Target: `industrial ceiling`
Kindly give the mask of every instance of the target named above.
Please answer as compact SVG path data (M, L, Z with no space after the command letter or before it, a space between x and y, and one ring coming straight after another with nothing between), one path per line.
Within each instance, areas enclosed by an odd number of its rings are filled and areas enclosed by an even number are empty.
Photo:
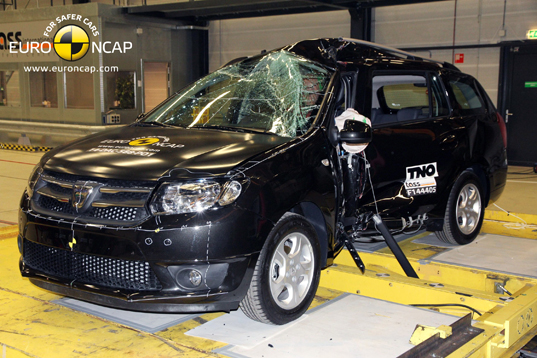
M213 20L291 14L341 10L359 10L368 8L438 1L448 1L446 0L360 0L356 1L340 0L201 0L195 1L176 2L156 5L145 5L125 8L127 13L132 14L163 18L195 23Z

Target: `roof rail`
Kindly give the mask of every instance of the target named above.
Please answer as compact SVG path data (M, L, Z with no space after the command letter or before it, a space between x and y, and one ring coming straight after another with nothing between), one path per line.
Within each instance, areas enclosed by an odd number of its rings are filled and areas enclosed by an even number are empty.
M421 57L415 55L415 54L408 52L392 47L378 44L367 41L349 38L340 37L339 40L341 41L345 41L363 45L387 52L398 56L405 59L409 59L419 61L435 63L443 66L443 67L455 70L460 71L457 67L449 63Z
M443 64L444 68L451 69L456 71L461 72L459 68L456 66L448 62L443 62Z

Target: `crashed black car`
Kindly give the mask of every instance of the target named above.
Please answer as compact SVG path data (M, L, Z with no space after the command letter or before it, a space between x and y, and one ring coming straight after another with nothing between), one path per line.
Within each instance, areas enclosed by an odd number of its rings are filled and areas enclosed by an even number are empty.
M479 83L452 65L421 58L398 50L352 39L319 39L299 42L274 51L234 61L179 92L129 126L108 130L62 146L44 155L32 173L20 204L20 271L35 285L61 294L109 306L135 310L165 312L229 311L241 307L249 318L280 325L297 318L309 307L318 286L320 270L329 266L344 246L343 239L377 232L371 216L377 213L393 232L422 227L435 232L442 241L466 245L479 234L485 207L499 198L505 184L507 168L505 124ZM338 128L335 120L351 108L371 120L349 120ZM354 154L348 148L362 145Z

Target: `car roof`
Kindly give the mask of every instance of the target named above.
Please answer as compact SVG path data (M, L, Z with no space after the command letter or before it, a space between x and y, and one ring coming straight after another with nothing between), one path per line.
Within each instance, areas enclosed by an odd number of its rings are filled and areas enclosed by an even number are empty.
M388 64L395 64L407 66L414 69L428 69L433 70L446 69L461 72L458 68L450 63L419 57L414 54L400 50L395 48L361 40L346 38L321 38L301 41L276 50L275 51L285 50L319 63L331 68L338 68L342 70L351 70L355 67L377 63Z

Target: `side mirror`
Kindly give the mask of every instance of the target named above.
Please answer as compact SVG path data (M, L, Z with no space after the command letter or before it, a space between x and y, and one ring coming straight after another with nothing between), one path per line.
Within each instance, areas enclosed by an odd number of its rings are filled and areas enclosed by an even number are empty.
M351 144L367 144L371 142L372 138L372 130L370 126L366 123L360 121L352 120L346 120L344 124L344 128L339 132L339 141L343 143Z

